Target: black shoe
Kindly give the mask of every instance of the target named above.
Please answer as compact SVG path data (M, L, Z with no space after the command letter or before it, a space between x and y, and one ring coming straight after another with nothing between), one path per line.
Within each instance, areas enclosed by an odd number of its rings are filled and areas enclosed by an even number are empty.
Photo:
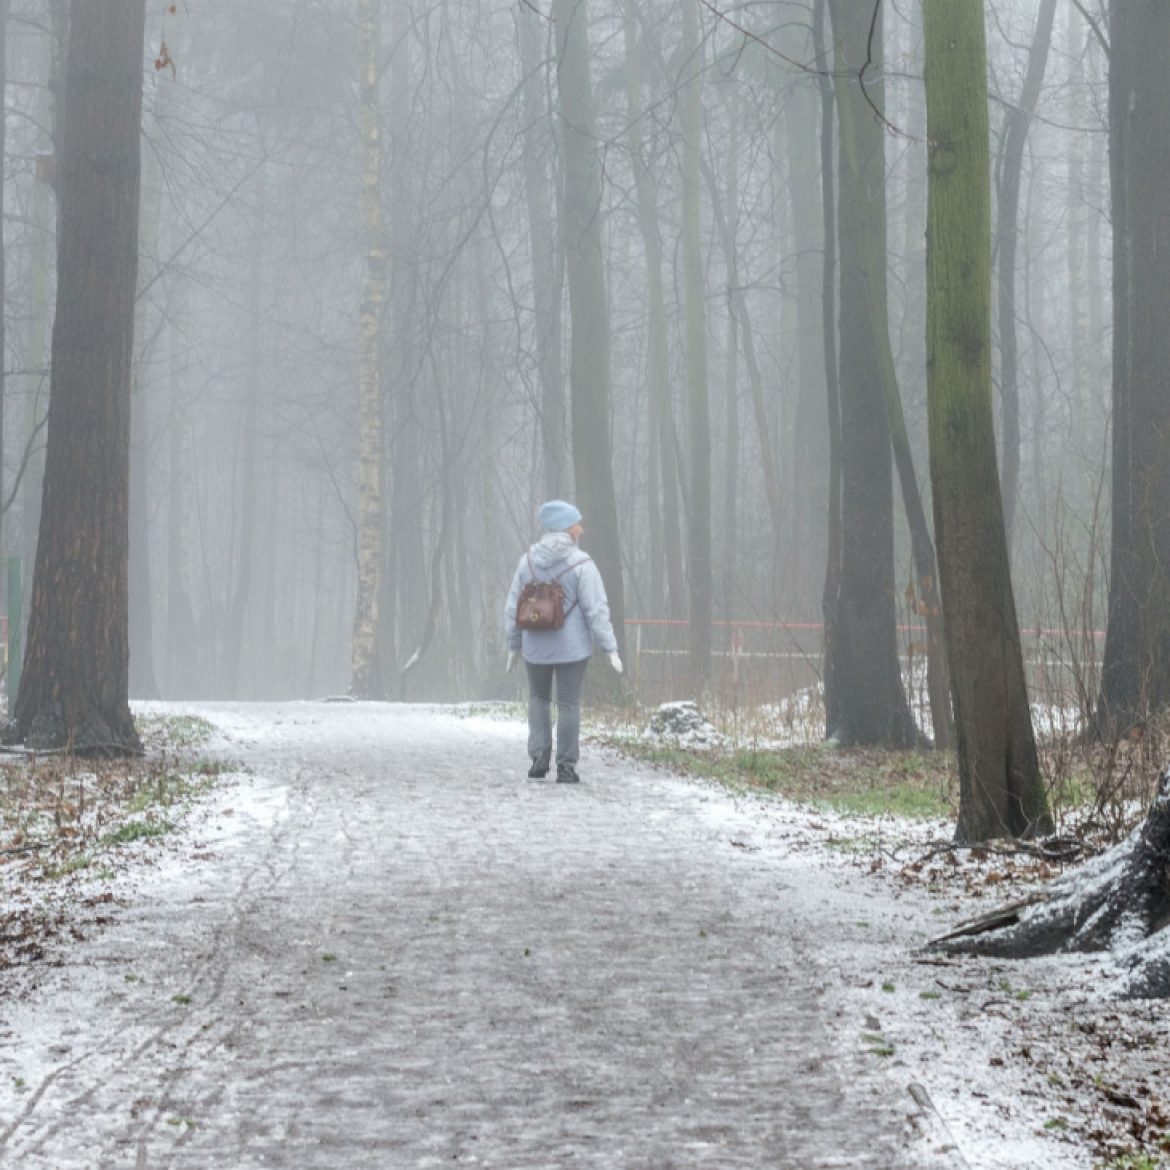
M557 783L578 783L580 778L573 765L557 765Z
M546 753L534 758L528 773L528 778L543 778L548 774L550 761L550 753Z

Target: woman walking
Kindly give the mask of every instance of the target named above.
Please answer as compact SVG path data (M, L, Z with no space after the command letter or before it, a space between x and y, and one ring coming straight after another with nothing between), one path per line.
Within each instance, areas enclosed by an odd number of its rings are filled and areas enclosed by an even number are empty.
M551 711L555 678L557 715L556 780L562 783L578 783L576 767L579 757L580 693L593 648L605 652L615 672L623 672L604 585L595 563L577 546L584 531L581 512L571 503L554 499L543 504L538 512L543 535L521 558L514 575L505 608L509 672L522 655L529 679L528 725L529 777L542 778L548 774L553 749ZM557 583L563 591L563 623L558 628L518 627L517 612L525 586L533 582Z

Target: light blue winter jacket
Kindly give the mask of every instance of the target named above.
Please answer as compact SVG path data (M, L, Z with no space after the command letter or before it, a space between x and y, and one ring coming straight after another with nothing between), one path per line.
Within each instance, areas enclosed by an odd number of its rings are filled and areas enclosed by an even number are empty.
M612 626L604 584L595 563L577 547L567 532L548 532L521 557L512 581L505 608L505 630L508 649L521 651L525 660L535 664L568 663L590 658L594 647L606 653L617 652L618 645ZM545 631L520 630L516 626L516 610L521 589L534 577L529 567L529 557L537 579L550 580L569 566L559 579L565 594L566 621L562 629Z

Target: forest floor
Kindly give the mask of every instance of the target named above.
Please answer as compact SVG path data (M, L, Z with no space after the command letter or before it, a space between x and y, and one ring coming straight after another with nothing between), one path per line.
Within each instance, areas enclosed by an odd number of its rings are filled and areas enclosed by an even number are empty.
M937 780L926 764L796 748L780 763L787 798L728 774L719 782L679 774L680 760L650 745L587 743L579 788L526 780L523 724L508 710L326 703L148 705L137 710L152 750L138 765L88 772L57 758L11 759L0 779L0 1165L57 1170L86 1167L420 1167L432 1165L674 1167L937 1167L1147 1170L1170 1166L1165 1005L1113 999L1107 961L1063 958L1023 963L934 957L922 946L954 924L1055 874L1056 863L1021 852L952 850ZM926 792L912 816L875 813L874 785Z

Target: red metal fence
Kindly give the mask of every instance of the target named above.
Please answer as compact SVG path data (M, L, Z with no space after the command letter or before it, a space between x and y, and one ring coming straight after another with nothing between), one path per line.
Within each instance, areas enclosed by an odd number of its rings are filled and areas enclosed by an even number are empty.
M819 623L754 620L713 620L713 689L721 702L749 706L778 702L801 690L818 687L822 674L823 626ZM1083 692L1095 694L1104 635L1102 630L1083 631L1024 626L1020 632L1033 700L1063 707L1081 702ZM645 703L689 697L689 621L685 619L633 618L626 620L628 666ZM911 623L898 626L900 653L911 687L925 687L924 676L926 633L924 626Z

